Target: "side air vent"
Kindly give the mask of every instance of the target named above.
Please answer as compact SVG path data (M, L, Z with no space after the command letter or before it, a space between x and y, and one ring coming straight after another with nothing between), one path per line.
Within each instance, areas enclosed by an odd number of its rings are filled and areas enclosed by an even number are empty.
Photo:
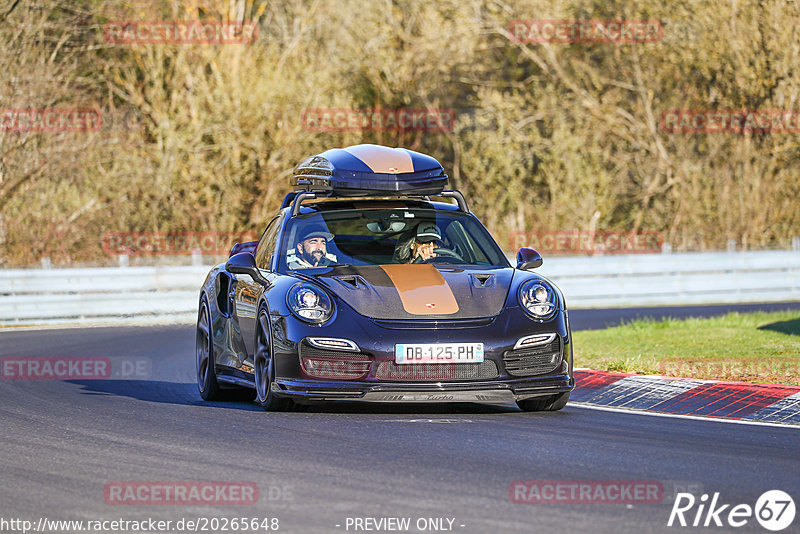
M231 309L229 296L230 278L226 275L222 274L217 276L215 283L217 306L222 315L228 317L230 316Z
M473 282L473 285L477 287L485 287L494 285L494 276L491 274L487 274L483 273L481 274L471 274L470 276Z

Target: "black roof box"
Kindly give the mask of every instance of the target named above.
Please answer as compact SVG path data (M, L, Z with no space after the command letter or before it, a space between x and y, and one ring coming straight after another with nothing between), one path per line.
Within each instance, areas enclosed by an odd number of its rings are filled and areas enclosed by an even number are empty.
M363 144L342 148L335 148L305 159L295 168L291 183L296 191L319 192L337 196L437 195L446 187L448 178L439 162L430 156L402 148L392 148L379 145Z

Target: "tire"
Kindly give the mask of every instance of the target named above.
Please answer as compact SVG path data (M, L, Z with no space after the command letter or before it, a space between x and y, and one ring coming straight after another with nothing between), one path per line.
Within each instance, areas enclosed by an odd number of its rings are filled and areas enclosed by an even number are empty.
M268 411L281 411L287 409L290 400L276 396L272 389L275 376L275 364L272 352L272 343L270 327L266 309L262 306L259 310L256 328L256 334L254 360L254 373L256 389L256 395L255 402Z
M567 403L570 396L570 392L565 392L560 394L544 397L521 400L517 400L517 404L522 411L534 412L535 411L557 411L563 408Z
M198 389L202 398L207 401L221 400L222 394L216 376L210 309L205 293L201 299L198 315L196 330L196 365Z

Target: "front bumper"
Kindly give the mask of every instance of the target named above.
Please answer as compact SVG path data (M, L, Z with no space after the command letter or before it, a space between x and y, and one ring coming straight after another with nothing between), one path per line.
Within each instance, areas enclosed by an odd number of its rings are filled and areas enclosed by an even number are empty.
M555 377L551 376L544 379L532 379L496 380L481 382L388 383L283 379L278 379L273 383L272 390L278 396L291 398L299 402L331 401L335 400L404 403L408 402L437 403L445 402L504 403L536 397L547 396L571 391L574 387L574 379L566 374Z
M436 402L502 403L569 392L574 387L571 337L565 311L544 322L533 321L517 309L507 308L495 318L463 321L420 321L392 322L367 319L342 306L335 324L322 327L306 325L290 316L272 316L275 347L275 378L272 388L273 394L300 402L330 401L413 402ZM487 368L475 373L434 373L423 378L410 378L405 369L394 368L396 343L443 343L454 341L483 342L486 362L494 362L494 370ZM310 375L301 365L304 359L325 358L334 354L309 353L306 339L312 337L323 337L345 339L353 342L360 352L336 352L337 356L346 358L355 354L361 362L369 361L369 370L360 378L328 378ZM512 368L520 363L519 359L535 358L529 354L507 354L516 350L517 341L526 336L557 333L562 359L558 366L540 370ZM552 344L542 345L543 354L550 353Z

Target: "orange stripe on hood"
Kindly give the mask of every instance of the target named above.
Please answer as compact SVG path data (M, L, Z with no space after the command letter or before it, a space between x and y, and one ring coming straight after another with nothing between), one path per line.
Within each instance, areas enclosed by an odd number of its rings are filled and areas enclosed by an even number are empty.
M391 280L398 292L404 308L408 313L416 315L444 315L458 312L459 306L447 282L433 265L427 264L393 264L381 266Z

